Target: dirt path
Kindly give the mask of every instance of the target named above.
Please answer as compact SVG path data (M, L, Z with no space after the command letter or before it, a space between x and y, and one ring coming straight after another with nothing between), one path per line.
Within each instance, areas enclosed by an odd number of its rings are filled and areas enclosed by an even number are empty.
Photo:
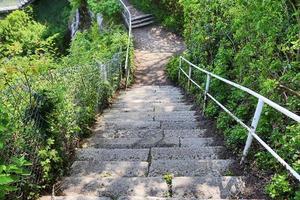
M165 85L169 84L164 71L165 66L168 61L173 55L181 53L185 48L185 46L182 38L171 32L167 30L163 27L155 24L140 28L133 29L134 42L135 52L135 63L136 67L135 80L136 84L141 85ZM129 6L130 10L134 17L143 14L139 11L137 11L133 6ZM126 5L130 5L127 1Z

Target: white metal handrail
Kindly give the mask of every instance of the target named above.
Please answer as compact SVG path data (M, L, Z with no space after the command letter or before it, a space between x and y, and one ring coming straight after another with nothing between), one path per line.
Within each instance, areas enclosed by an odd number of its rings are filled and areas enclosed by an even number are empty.
M127 47L126 54L125 65L126 81L126 88L128 82L130 70L128 68L129 58L130 48L132 32L132 16L128 8L122 0L119 0L124 10L125 14L124 16L126 17L127 22L126 22L128 26L128 36Z
M204 90L204 104L203 109L205 109L206 99L208 97L211 99L248 131L248 136L245 147L243 151L243 154L241 162L242 163L247 155L253 139L254 138L274 157L300 182L300 175L286 162L267 144L256 134L256 130L260 117L264 104L268 105L292 119L299 123L300 121L300 116L297 115L283 107L270 100L254 91L250 89L228 80L223 78L208 71L197 66L186 59L180 55L180 60L178 76L179 80L181 71L188 79L188 88L192 82L199 89ZM209 93L209 86L211 77L215 78L230 85L239 89L257 98L258 100L257 106L253 117L252 122L250 127L246 125L243 121L236 116L217 100ZM192 67L206 74L207 75L206 80L205 89L204 89L192 79ZM189 69L188 73L182 69L182 60L189 65Z

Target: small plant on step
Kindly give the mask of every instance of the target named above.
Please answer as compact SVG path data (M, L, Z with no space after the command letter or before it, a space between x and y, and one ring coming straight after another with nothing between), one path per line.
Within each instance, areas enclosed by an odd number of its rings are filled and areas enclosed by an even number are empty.
M168 186L168 192L167 196L170 197L172 197L172 181L174 177L173 174L172 174L168 172L169 173L166 173L163 177L163 178L167 184Z

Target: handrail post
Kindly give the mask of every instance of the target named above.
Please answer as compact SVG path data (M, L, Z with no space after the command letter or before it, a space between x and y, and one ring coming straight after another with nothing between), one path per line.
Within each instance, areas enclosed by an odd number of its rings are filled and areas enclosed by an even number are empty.
M190 65L189 64L188 78L188 91L190 89L191 83L192 70L192 66Z
M242 164L244 161L249 151L250 147L252 143L253 137L251 133L256 131L257 126L259 121L264 104L264 102L263 100L259 98L256 108L254 116L252 120L251 127L251 131L249 131L246 143L243 151L243 155L240 163Z
M210 82L210 75L208 74L207 73L206 82L204 94L204 99L203 108L203 112L202 112L204 116L205 108L206 108L207 94L209 90Z
M182 58L180 57L179 63L178 76L178 84L180 84L180 78L181 72L182 62Z

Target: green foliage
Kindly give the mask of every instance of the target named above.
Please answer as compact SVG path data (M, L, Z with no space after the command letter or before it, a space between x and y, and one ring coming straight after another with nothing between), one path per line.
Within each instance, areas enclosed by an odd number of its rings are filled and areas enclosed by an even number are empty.
M16 191L21 190L15 185L20 183L25 181L25 177L29 176L30 172L25 169L26 167L31 165L32 164L25 160L24 156L23 156L19 158L12 158L11 163L9 164L4 165L0 165L0 199L5 199L6 194Z
M115 16L120 13L121 7L121 5L119 1L117 0L87 0L89 6L91 10L95 13L100 13L104 15L105 16L110 17Z
M78 32L72 41L67 55L63 56L56 50L64 33L64 21L55 30L50 27L58 22L53 19L49 20L52 24L48 24L43 17L43 13L35 13L40 22L35 21L32 17L32 12L14 11L0 22L0 60L1 64L0 71L0 176L0 197L6 199L36 199L41 190L48 189L65 172L73 155L74 150L80 139L90 134L90 128L95 120L95 115L107 106L113 93L121 85L120 74L120 64L124 62L124 54L127 42L127 32L119 25L114 25L115 21L110 23L100 32L95 22L88 31ZM100 64L107 64L108 74L108 80L103 80L100 68ZM114 56L118 59L117 63L110 62Z
M44 37L47 37L55 35L54 44L57 49L58 49L60 54L65 54L67 49L70 38L69 33L68 26L70 19L71 6L68 0L40 0L33 2L33 17L37 22L46 26L46 32L44 33Z
M174 177L173 174L169 173L166 173L163 177L163 178L167 184L168 185L172 185L172 181Z
M177 81L178 77L179 62L179 57L172 57L169 61L167 65L166 66L166 71L169 77L172 81ZM178 66L178 67L174 67L174 66Z
M272 179L272 183L269 184L266 188L267 193L268 193L271 198L281 199L285 199L281 197L283 197L287 196L291 191L291 187L289 183L286 175L282 175L276 174Z
M217 0L181 0L184 14L184 36L187 48L185 57L195 64L199 64L203 67L212 72L256 91L295 113L298 113L300 101L299 96L300 81L299 70L300 59L299 40L300 20L298 6L294 1L271 1ZM298 124L268 106L264 107L257 131L258 135L299 172L300 129ZM285 170L267 151L263 151L261 147L254 144L249 159L268 174L273 173L275 178L271 181L268 192L274 199L287 198L294 198L297 185L291 175L284 177L285 183L275 174L282 174ZM245 122L250 124L257 103L256 99L213 78L210 85L210 93L230 110ZM237 153L241 153L248 133L218 107L215 103L209 100L204 114L217 119L217 127L223 131L227 145ZM172 80L177 80L176 73L179 64L172 59L167 68L167 72ZM205 76L200 73L193 72L193 77L200 85L204 86ZM186 83L187 79L181 78L180 83ZM287 183L289 190L283 187ZM282 186L282 190L278 189Z
M53 44L53 40L57 37L55 35L48 37L44 37L47 27L34 21L33 21L30 15L22 11L16 11L11 14L7 16L4 20L0 20L0 39L1 43L0 52L0 59L3 57L10 58L16 56L26 56L35 54L37 55L54 54L55 50Z
M138 8L144 11L155 15L156 18L165 26L171 30L178 33L182 33L183 25L183 11L181 3L180 4L178 0L156 0L152 1L148 0L131 0L133 1L129 1L136 6Z

